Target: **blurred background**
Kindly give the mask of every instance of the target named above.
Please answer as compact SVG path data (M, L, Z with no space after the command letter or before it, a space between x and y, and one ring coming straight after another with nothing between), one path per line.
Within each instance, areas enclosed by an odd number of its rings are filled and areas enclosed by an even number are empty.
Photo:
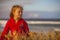
M6 23L9 18L11 7L14 5L19 5L23 6L24 10L23 11L23 17L26 21L28 24L30 31L36 32L40 32L41 31L46 32L51 30L60 29L60 0L0 0L0 31L2 31L3 30Z

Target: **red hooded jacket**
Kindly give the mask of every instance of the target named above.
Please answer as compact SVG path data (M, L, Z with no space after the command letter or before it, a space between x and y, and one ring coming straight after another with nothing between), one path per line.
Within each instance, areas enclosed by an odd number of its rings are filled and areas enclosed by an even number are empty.
M15 30L16 31L21 33L23 30L25 33L29 32L29 29L27 24L24 19L21 18L21 20L20 18L16 24L14 18L10 18L7 22L5 27L3 31L1 36L4 37L2 36L6 35L10 30L12 34Z

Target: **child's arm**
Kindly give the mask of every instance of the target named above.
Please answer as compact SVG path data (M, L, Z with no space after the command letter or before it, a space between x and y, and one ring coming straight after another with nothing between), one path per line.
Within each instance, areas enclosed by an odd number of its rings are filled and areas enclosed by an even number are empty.
M5 38L5 34L6 36L9 31L9 20L6 24L6 25L2 33L1 38L4 39Z
M26 33L29 33L29 30L28 25L24 20L24 26Z

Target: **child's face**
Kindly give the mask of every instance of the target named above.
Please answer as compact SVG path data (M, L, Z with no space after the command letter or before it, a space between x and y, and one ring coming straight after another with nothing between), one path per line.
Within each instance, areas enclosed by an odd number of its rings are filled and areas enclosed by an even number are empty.
M13 17L20 18L22 17L22 10L19 8L17 8L13 14L15 16Z

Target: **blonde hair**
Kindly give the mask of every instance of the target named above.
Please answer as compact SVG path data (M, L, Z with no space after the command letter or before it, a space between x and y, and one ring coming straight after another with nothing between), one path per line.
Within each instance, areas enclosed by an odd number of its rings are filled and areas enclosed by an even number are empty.
M10 17L14 17L13 12L16 12L14 11L18 8L20 8L23 13L23 7L18 5L14 5L11 10L10 15Z

